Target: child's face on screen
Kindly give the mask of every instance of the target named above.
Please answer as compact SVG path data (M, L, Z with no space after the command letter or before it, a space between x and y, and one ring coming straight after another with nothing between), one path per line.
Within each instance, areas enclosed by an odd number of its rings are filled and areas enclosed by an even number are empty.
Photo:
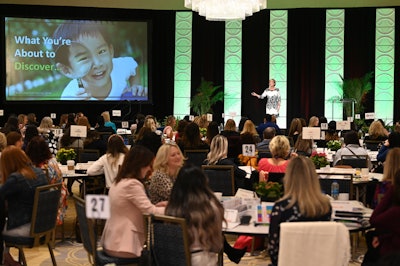
M106 90L111 88L111 80L110 75L113 68L112 57L113 59L113 47L105 42L104 38L99 34L95 35L82 35L74 42L72 44L70 48L69 59L71 69L73 73L82 73L82 82L86 90L89 90L95 93L95 91L104 89Z

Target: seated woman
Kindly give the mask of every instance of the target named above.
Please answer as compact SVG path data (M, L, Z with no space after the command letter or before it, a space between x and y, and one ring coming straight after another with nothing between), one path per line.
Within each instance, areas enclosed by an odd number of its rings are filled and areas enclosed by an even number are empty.
M329 198L322 194L319 182L318 177L315 171L315 166L309 158L303 156L299 156L291 159L286 172L284 180L285 194L279 201L275 202L272 210L269 231L269 241L268 250L271 260L273 266L278 265L279 244L280 232L280 224L284 222L309 221L329 221L331 217L331 206Z
M167 138L171 139L171 140L175 139L176 130L175 132L174 129L176 125L176 118L172 115L171 115L167 117L164 129L163 130L163 135Z
M162 144L161 132L157 130L156 122L155 118L151 115L147 115L145 118L143 126L139 131L136 137L136 143L144 146L151 150L154 154L155 155Z
M381 200L392 185L395 175L397 171L400 171L400 148L396 147L389 150L384 166L383 173L383 177L381 182L377 184L374 193L372 202L371 207L374 208L379 204Z
M387 154L391 148L398 147L400 147L400 133L398 132L391 132L389 135L387 140L385 140L383 144L379 150L377 156L377 161L382 163L385 162Z
M122 166L110 188L109 194L110 208L110 217L106 222L103 232L101 242L104 250L108 255L121 258L139 258L145 241L143 217L143 213L156 214L164 214L166 202L161 202L156 205L151 203L146 194L145 188L143 183L146 177L151 174L154 155L150 150L140 145L134 145L125 157Z
M260 174L259 181L268 181L268 172L277 173L285 173L287 166L289 162L288 158L290 153L290 145L289 141L287 137L282 135L277 136L273 137L269 144L269 148L273 158L263 158L259 161L258 166L258 170Z
M194 266L213 265L217 265L218 258L218 254L223 248L223 244L224 240L222 232L222 223L224 219L224 210L221 204L207 184L207 180L200 168L190 165L185 165L180 171L171 192L170 200L166 209L166 214L172 216L184 218L187 222L191 254L191 264Z
M384 257L397 252L400 252L400 229L399 225L400 215L400 171L398 170L395 174L392 183L379 204L374 210L371 216L370 221L372 227L375 227L375 232L377 235L372 242L372 246L378 249L380 257Z
M359 140L357 132L353 131L349 131L344 135L344 139L345 147L342 148L337 151L334 157L333 163L333 167L334 166L340 163L342 154L343 155L348 155L352 156L353 155L355 157L359 155L368 155L367 160L368 168L371 169L372 165L370 159L366 150L360 146Z
M260 142L261 140L259 135L257 131L253 122L249 119L247 120L246 120L244 124L243 129L240 133L240 139L242 144L256 144Z
M368 135L366 135L364 141L373 140L379 141L383 141L386 140L389 134L382 123L378 120L374 121L370 124L368 132Z
M31 161L27 156L23 150L12 145L5 148L2 152L0 161L1 166L1 171L3 178L3 182L0 188L0 196L1 206L7 206L7 217L8 217L5 228L1 235L3 235L28 237L30 233L31 219L33 208L34 196L36 188L40 186L47 185L48 183L45 173L41 169L31 166ZM5 265L19 265L12 257L9 253L9 251L6 247L4 254Z
M67 208L67 200L68 192L65 184L63 181L63 176L61 171L56 160L52 155L49 148L48 144L42 136L37 136L32 138L27 147L26 152L27 155L30 159L35 167L43 169L47 175L48 181L49 184L62 183L61 191L60 204L57 219L57 224L59 225L63 224Z
M228 119L225 124L224 129L220 134L228 138L228 158L237 159L238 155L242 153L242 148L240 140L240 134L237 130L236 124L234 120L232 119Z
M184 130L183 137L179 140L178 145L183 153L185 149L189 150L198 149L209 149L209 145L201 139L200 130L199 126L196 123L192 122L188 124L187 124Z
M179 148L176 144L171 142L171 143L162 145L157 152L153 166L154 171L151 177L150 182L148 189L150 199L153 204L163 201L168 201L171 191L177 175L184 162L184 158L182 153Z
M302 131L302 127L303 127L300 119L298 118L293 118L290 125L288 133L288 138L290 138L294 141L292 143L288 142L291 144L292 147L295 144L299 135Z
M227 158L228 150L228 142L227 138L221 135L216 135L211 142L210 151L207 156L205 163L207 165L234 165L235 186L236 190L237 188L253 189L251 185L247 184L246 172L238 167L232 160Z
M87 175L99 175L104 174L106 183L106 188L109 189L114 180L117 175L118 171L122 164L125 156L129 151L125 145L123 139L120 135L114 134L109 137L107 145L107 152L96 161L92 164L91 164L87 170Z
M302 134L301 132L300 134L299 134L294 146L294 151L299 155L307 156L309 157L312 153L313 146L314 144L313 140L309 139L303 139Z

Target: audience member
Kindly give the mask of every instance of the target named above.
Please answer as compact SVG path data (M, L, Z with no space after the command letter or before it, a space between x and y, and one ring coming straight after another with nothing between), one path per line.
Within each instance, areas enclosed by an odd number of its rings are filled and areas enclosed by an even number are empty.
M96 121L95 130L98 132L107 132L111 134L113 134L115 133L113 129L109 126L104 126L105 122L103 116L99 115L96 117Z
M232 119L228 119L225 124L224 129L220 134L226 137L228 141L228 158L235 160L239 157L237 156L242 153L242 145L240 139L240 134L237 130L236 124L234 120Z
M182 152L186 149L190 150L193 149L209 149L209 145L202 140L201 138L199 126L196 123L192 122L185 126L184 134L178 143L178 144Z
M57 224L60 225L64 223L65 214L67 209L67 198L68 194L67 189L63 180L63 176L61 171L56 160L52 155L48 146L44 138L40 136L34 136L28 144L26 149L26 153L32 162L34 166L40 168L45 172L48 179L49 184L61 183L62 185L59 209L57 219Z
M387 154L389 150L395 147L400 147L400 133L396 132L393 132L389 134L388 139L384 141L384 143L379 150L377 156L377 161L382 163L385 162Z
M316 116L312 116L309 120L308 128L309 127L318 127L319 125L319 118Z
M173 140L175 136L176 132L174 129L175 129L176 123L176 118L172 115L171 115L167 117L166 120L165 126L163 130L163 135L165 135L165 137L170 139Z
M26 126L25 137L23 140L23 142L22 149L25 150L28 144L31 140L34 137L39 135L39 134L38 130L36 126L32 124L29 124Z
M300 119L298 118L293 118L290 125L288 133L288 138L290 139L291 137L292 141L292 143L290 140L290 144L292 148L297 141L298 135L302 133L302 123Z
M289 162L288 158L290 153L290 146L289 141L287 137L282 135L277 136L273 137L269 144L269 148L272 156L271 158L261 158L258 164L259 177L259 181L268 181L268 172L277 173L285 173L287 166Z
M101 113L101 115L104 119L104 126L107 127L111 127L113 129L113 133L116 133L117 129L115 123L112 122L110 117L110 113L107 111L105 111Z
M140 257L145 240L143 216L144 213L153 214L164 214L166 202L161 202L154 206L148 198L143 184L145 177L151 174L154 155L149 149L139 145L134 145L125 157L122 166L110 188L109 194L110 210L110 216L105 225L103 232L101 241L104 252L111 256L123 258L136 258Z
M209 146L210 145L212 140L215 136L219 134L219 126L217 122L213 121L211 121L208 125L207 129L206 138L206 142Z
M368 132L368 135L366 135L364 141L367 140L374 140L383 141L387 139L388 137L388 133L380 121L376 120L377 121L374 121L370 124Z
M257 132L254 124L251 120L247 120L244 124L243 129L240 133L240 139L242 144L256 144L260 142L261 140Z
M344 135L344 139L345 147L343 147L337 151L334 157L333 163L333 167L334 166L341 163L341 156L344 155L354 155L355 157L359 155L368 155L367 160L368 168L371 169L372 165L367 151L359 145L359 140L357 132L353 131L349 131Z
M276 133L276 134L280 135L280 129L278 125L276 123L272 122L272 115L270 114L266 114L264 117L263 123L259 124L256 129L259 135L260 139L263 139L263 133L266 128L271 127L275 129Z
M332 208L328 197L322 194L318 177L315 171L315 166L309 158L302 156L298 156L290 160L284 179L284 186L285 190L284 195L281 199L274 204L271 214L269 230L269 237L268 250L271 260L273 266L278 265L278 261L280 230L280 224L284 222L309 221L330 221Z
M0 200L1 202L0 207L8 206L6 212L2 211L3 213L7 213L7 220L5 228L2 233L2 235L17 236L27 237L30 235L31 221L35 191L36 187L48 184L46 176L42 170L31 166L31 161L21 149L14 146L8 146L2 151L0 162L1 166L1 172L4 180L2 186L0 186ZM5 265L18 265L9 252L9 248L5 247L4 257Z
M148 115L145 119L143 127L140 130L136 138L136 143L140 145L144 146L151 150L154 154L155 155L162 144L161 132L157 130L156 121L154 117L150 115Z
M99 159L89 166L87 170L87 175L97 175L104 174L106 182L106 188L109 189L114 181L115 178L122 164L126 154L128 153L129 149L125 146L123 138L120 135L114 134L109 137L107 145L107 150L106 154L102 155Z
M184 162L184 158L182 153L178 146L175 143L171 142L162 145L157 152L153 166L154 171L151 177L150 182L148 189L150 199L153 204L163 201L168 201L174 183L177 175Z
M301 133L299 134L294 147L294 151L299 155L305 156L309 157L312 153L312 151L314 143L312 139L303 139L303 134Z
M271 127L268 127L264 129L263 134L263 140L256 145L256 148L258 152L259 157L260 155L260 153L270 153L270 150L269 145L271 140L275 137L276 133L276 132L275 128Z
M216 135L213 139L210 146L210 151L207 156L205 163L207 165L230 165L234 166L235 184L236 189L241 188L251 189L253 187L247 183L246 172L238 167L232 160L227 158L228 146L228 141L226 137L221 135Z
M4 126L5 127L2 127L0 131L6 135L11 132L16 132L20 133L18 121L18 119L16 116L12 115L10 115L7 120L7 121Z
M22 149L23 145L23 139L21 134L15 131L13 131L6 134L7 142L7 144L8 146L13 145L17 147L18 148Z
M207 184L207 180L200 168L191 165L183 167L179 173L171 192L170 200L166 209L166 214L172 216L184 218L187 222L191 254L191 264L194 266L213 265L217 265L218 258L218 254L223 248L222 222L224 221L224 211L221 204Z

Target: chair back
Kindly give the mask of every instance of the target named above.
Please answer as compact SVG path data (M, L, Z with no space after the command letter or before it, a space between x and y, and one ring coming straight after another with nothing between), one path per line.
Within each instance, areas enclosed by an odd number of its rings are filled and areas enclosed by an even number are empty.
M202 165L202 168L205 174L208 178L210 188L215 192L222 192L224 196L234 196L236 191L235 188L234 170L234 166L230 165Z
M344 224L337 222L330 222L285 222L280 224L280 239L278 261L278 266L317 265L331 266L348 265L350 258L350 239L349 232Z
M285 173L269 172L268 175L268 181L271 182L276 182L282 185L283 190L284 192L284 186L283 179L285 175Z
M85 201L81 198L74 195L75 206L82 240L84 248L87 251L90 264L95 266L112 265L135 265L139 262L139 258L123 258L113 257L106 254L103 250L97 249L97 239L96 226L93 220L86 217Z
M348 178L338 178L340 177L335 178L335 176L331 176L328 178L319 178L320 183L321 187L321 191L325 194L327 194L331 196L331 186L334 181L336 181L339 185L339 193L348 193L349 195L349 200L353 199L353 180L352 176Z
M366 149L373 151L378 151L379 147L379 145L383 142L380 140L364 140L364 142Z
M89 161L95 161L99 159L100 155L100 154L99 150L93 149L82 149L80 150L79 151L78 158L78 162L81 163L86 163Z
M209 150L205 149L193 150L186 150L185 148L184 153L184 157L187 158L186 163L190 163L192 164L200 167L204 162L207 157Z
M349 165L353 168L367 168L368 166L368 155L343 155L342 154L341 159L338 163L338 164L343 165Z
M151 241L152 255L159 264L157 265L169 266L182 265L191 266L191 257L190 246L188 236L188 231L185 219L170 216L160 215L151 215ZM145 214L144 216L146 235L147 235L149 215Z
M79 223L79 227L82 241L84 249L88 252L89 262L93 265L95 265L96 251L97 246L96 245L96 236L95 227L93 221L86 217L85 205L85 201L81 198L73 195L77 217Z
M56 227L57 218L61 194L61 183L54 184L37 187L35 192L33 209L31 223L30 235L34 240L34 245L32 246L37 246L43 243L41 240L45 236L45 243L49 243L51 240L52 234Z

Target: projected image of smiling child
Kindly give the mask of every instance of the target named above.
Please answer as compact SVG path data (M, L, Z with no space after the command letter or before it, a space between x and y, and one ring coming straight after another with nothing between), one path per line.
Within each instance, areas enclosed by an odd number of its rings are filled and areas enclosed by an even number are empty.
M59 25L52 37L56 39L70 40L69 44L58 45L54 45L53 48L56 54L55 61L57 70L67 77L72 79L64 89L61 95L61 100L134 100L138 98L147 97L147 87L141 85L138 68L138 64L133 57L118 57L114 58L114 48L111 43L111 39L102 22L88 21L74 21Z

